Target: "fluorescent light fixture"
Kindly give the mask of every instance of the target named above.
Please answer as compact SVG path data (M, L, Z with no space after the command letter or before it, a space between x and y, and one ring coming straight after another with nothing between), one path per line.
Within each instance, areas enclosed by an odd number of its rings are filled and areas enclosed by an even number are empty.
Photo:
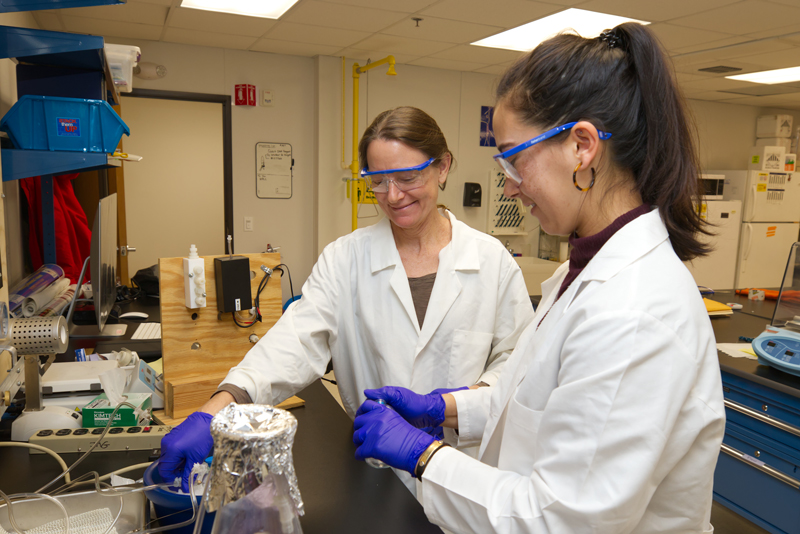
M181 0L181 7L226 13L246 16L276 19L280 17L298 1L296 0Z
M791 82L800 81L800 66L795 67L771 70L731 76L725 76L729 79L745 81L763 84L777 84Z
M646 26L649 22L573 8L566 10L472 43L472 45L521 51L530 51L542 42L566 30L573 30L585 38L594 38L606 29L610 29L622 23L629 22L637 22Z

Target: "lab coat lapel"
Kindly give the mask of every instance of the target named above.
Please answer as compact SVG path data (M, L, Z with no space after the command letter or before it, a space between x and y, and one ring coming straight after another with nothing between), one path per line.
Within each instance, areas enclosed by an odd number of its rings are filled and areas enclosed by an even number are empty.
M605 282L668 239L668 233L656 209L631 222L615 233L570 285L561 297L556 300L556 296L568 269L568 262L561 266L552 277L542 284L544 297L531 324L518 342L518 348L507 362L491 404L490 416L485 429L478 458L492 460L499 450L498 424L512 397L529 371L535 373L538 358L547 358L547 351L554 350L548 338L555 332L550 326L564 315L581 293L585 285L592 281Z
M419 354L431 339L439 327L461 292L463 287L459 274L463 271L480 271L480 265L476 243L472 240L466 240L463 235L463 229L461 225L449 211L445 211L451 222L452 233L450 242L439 254L439 263L435 283L430 297L415 356Z
M389 220L385 218L375 225L375 236L371 243L371 270L373 274L388 268L392 268L393 272L390 279L390 285L394 294L401 304L418 335L419 327L406 273L397 249ZM382 298L379 294L374 298Z

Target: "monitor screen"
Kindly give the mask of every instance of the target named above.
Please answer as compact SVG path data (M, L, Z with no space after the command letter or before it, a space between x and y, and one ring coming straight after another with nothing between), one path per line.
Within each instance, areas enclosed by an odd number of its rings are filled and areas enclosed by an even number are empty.
M116 300L117 224L117 194L114 193L100 200L94 223L91 242L90 263L94 305L99 330L102 331Z

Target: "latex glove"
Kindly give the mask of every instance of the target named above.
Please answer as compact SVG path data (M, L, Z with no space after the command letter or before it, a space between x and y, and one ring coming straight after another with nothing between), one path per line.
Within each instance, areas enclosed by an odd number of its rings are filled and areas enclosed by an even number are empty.
M161 454L158 466L160 476L166 482L170 482L178 476L182 477L182 489L185 493L189 493L189 476L194 464L203 462L211 453L213 448L213 439L210 433L210 423L214 416L204 412L195 412L187 417L185 421L170 431L161 441Z
M363 391L367 398L373 400L383 399L406 420L417 428L434 427L438 426L445 420L445 403L440 392L448 393L457 389L438 390L426 395L418 394L406 388L388 386L378 389L367 389Z
M363 460L370 457L378 459L393 467L404 470L414 476L414 470L421 455L436 438L412 426L395 411L371 400L366 400L359 408L354 424L354 431L353 441L358 447L355 454L356 459Z

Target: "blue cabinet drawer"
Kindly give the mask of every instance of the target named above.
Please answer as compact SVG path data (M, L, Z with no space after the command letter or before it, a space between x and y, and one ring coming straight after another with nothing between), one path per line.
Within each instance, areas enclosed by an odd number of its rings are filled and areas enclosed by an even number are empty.
M714 495L715 499L753 522L774 533L800 534L800 480L794 477L789 477L760 459L744 454L725 442L732 441L730 436L726 435L714 474Z
M759 385L736 376L722 372L727 420L750 429L771 439L800 451L800 399Z

